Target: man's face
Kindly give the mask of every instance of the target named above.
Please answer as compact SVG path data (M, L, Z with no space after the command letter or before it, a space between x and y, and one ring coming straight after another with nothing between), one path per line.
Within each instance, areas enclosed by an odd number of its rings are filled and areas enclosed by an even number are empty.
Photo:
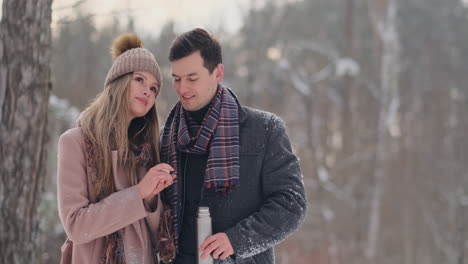
M203 59L198 50L190 55L172 62L172 66L173 86L184 109L190 111L196 111L209 104L216 93L218 84L222 79L224 71L223 65L219 64L210 75L208 69L203 66Z

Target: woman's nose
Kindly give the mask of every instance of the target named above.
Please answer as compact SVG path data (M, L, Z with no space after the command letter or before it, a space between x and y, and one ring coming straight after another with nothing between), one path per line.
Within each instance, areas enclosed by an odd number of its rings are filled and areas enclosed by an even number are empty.
M144 85L143 92L145 96L148 96L149 95L151 91L149 90L151 89L148 85Z

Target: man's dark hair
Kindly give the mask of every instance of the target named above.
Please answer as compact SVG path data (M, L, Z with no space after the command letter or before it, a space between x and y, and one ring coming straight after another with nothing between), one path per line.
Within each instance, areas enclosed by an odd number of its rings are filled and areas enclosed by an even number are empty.
M211 74L218 64L222 63L221 47L218 41L211 36L205 29L197 28L190 31L184 33L180 35L175 39L170 48L169 57L170 62L186 57L199 50L201 55L204 61L204 67L208 69Z

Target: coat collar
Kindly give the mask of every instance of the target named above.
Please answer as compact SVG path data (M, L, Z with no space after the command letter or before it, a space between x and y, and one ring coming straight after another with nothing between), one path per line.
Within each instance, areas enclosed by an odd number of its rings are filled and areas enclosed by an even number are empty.
M228 88L226 87L229 92L231 93L238 105L239 109L239 121L241 125L247 118L247 113L245 109L244 109L240 103L238 98L236 94L233 92L231 88Z
M239 104L239 120L240 124L244 123L244 122L247 118L247 113L245 109Z

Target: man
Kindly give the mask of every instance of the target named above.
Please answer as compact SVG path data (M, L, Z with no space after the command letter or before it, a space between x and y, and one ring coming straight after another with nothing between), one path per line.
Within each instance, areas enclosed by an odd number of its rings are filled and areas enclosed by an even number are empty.
M177 178L172 186L163 194L164 210L160 228L160 253L162 261L166 263L196 263L197 254L196 231L196 214L199 206L208 206L212 217L213 235L207 238L200 247L202 258L212 255L216 263L274 263L274 246L283 240L302 223L306 212L306 200L303 182L298 160L292 152L283 121L275 115L240 105L234 93L221 85L224 72L220 44L205 30L198 28L178 36L171 46L169 58L172 64L173 87L179 98L179 102L173 107L163 130L161 146L161 160L176 168Z

